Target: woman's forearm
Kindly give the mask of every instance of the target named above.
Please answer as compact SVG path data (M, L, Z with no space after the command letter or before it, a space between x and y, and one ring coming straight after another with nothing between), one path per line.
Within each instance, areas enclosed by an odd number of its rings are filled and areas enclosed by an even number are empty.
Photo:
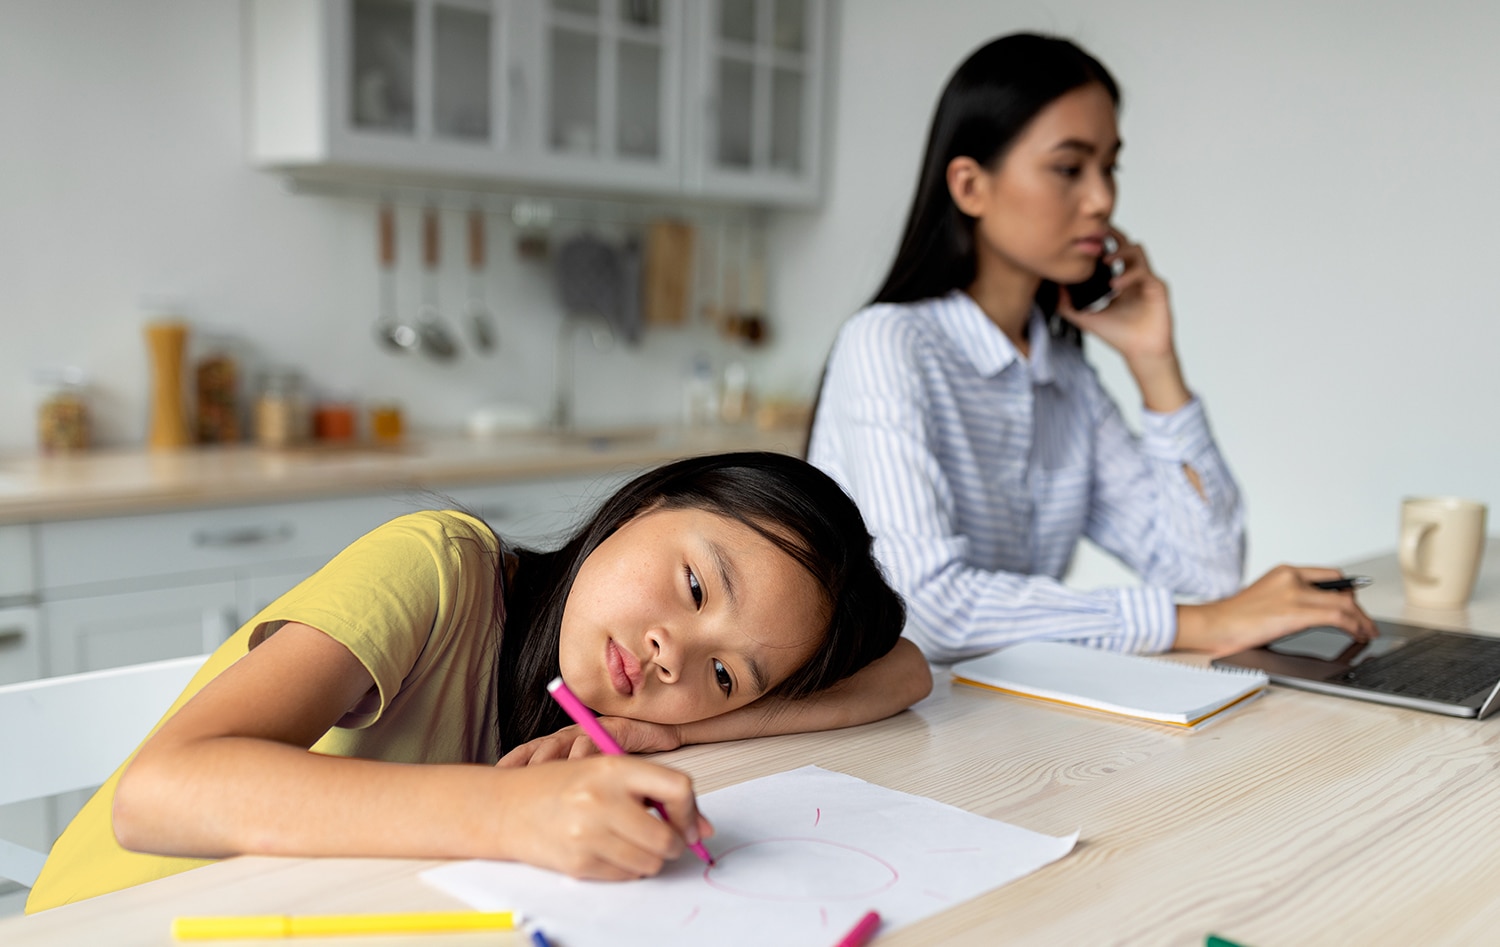
M917 646L903 636L890 652L849 678L816 694L800 699L763 699L733 712L683 725L679 728L683 743L707 743L779 734L834 729L867 723L894 715L927 696L932 688L931 670Z
M1175 351L1170 351L1164 355L1151 357L1138 357L1127 360L1127 365L1141 392L1143 405L1149 410L1161 414L1169 414L1180 409L1193 398L1187 387Z

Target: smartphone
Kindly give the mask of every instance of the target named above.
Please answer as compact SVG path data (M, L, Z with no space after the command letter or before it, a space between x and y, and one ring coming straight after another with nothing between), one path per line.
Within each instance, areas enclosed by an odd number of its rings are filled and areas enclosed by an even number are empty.
M1105 262L1102 257L1096 263L1093 273L1083 282L1069 285L1065 287L1072 305L1078 311L1091 313L1101 311L1112 302L1116 294L1110 285L1112 278L1124 270L1120 260L1113 265ZM1106 253L1114 253L1119 246L1112 237L1106 239L1105 246Z

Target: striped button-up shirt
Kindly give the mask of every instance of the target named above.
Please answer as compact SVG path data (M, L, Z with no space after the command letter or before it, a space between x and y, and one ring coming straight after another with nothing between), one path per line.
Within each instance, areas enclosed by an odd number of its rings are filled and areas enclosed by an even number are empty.
M876 540L876 556L908 606L907 633L932 661L949 661L1030 639L1068 640L1111 649L1150 652L1170 649L1176 636L1175 595L1211 600L1238 590L1243 564L1243 513L1237 488L1215 444L1197 399L1169 415L1143 411L1141 435L1132 434L1079 348L1052 339L1039 312L1029 323L1030 358L1023 357L966 293L957 292L912 304L872 306L855 315L841 330L830 355L808 456L855 497ZM1084 535L1140 574L1143 587L1079 591L1060 582ZM1188 480L1184 465L1198 473L1203 495Z

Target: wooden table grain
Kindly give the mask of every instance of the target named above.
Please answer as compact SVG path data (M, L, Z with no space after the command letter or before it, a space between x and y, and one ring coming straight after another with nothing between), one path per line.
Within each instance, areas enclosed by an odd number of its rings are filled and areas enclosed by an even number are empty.
M1027 877L877 939L880 945L973 944L1201 945L1209 932L1249 945L1494 943L1500 926L1500 902L1492 887L1500 856L1500 726L1280 688L1200 731L1187 733L949 684L947 669L937 667L934 694L912 710L884 722L845 730L688 748L658 757L692 774L701 793L811 763L1048 834L1082 833L1075 853ZM245 857L26 918L0 922L0 942L10 947L65 944L168 945L170 919L180 914L337 912L452 909L461 905L416 878L432 860L282 859ZM1405 610L1391 556L1348 566L1377 580L1361 597L1373 614L1500 632L1500 540L1495 540L1475 600L1467 611L1441 614ZM521 945L520 934L445 935L444 944ZM340 944L405 945L415 938L340 938Z

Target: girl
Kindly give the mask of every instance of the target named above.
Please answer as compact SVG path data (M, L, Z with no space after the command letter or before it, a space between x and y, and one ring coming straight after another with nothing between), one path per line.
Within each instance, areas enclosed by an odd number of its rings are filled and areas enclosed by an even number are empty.
M1242 512L1238 491L1210 433L1202 405L1186 387L1175 350L1168 293L1141 248L1111 224L1116 186L1118 87L1101 63L1067 40L1018 33L992 41L972 54L951 78L937 106L911 211L895 261L874 302L843 326L830 356L809 442L808 458L838 479L858 501L877 539L877 553L910 611L909 633L932 660L954 660L1029 638L1065 639L1122 650L1234 652L1311 625L1332 624L1363 640L1375 630L1349 592L1320 591L1310 583L1339 575L1332 569L1278 567L1241 592ZM1131 435L1082 353L1079 329L1119 351L1133 376L1144 403L1142 437ZM1084 535L1142 574L1146 587L1082 592L1059 582ZM1080 312L1060 287L1085 282L1101 261L1114 268L1112 301L1100 312ZM1175 594L1213 602L1176 606Z
M849 725L888 716L926 695L931 683L918 649L899 640L904 610L870 555L871 539L853 503L831 480L800 460L775 453L744 453L685 459L642 475L614 494L568 544L550 553L506 549L482 521L458 512L419 512L378 527L262 612L217 650L152 735L93 798L57 842L29 899L28 912L99 894L242 853L517 859L593 879L649 876L713 829L697 812L690 778L669 768L628 757L598 757L526 767L529 742L557 730L567 719L544 690L559 672L628 750ZM669 825L649 814L647 798L664 804Z

